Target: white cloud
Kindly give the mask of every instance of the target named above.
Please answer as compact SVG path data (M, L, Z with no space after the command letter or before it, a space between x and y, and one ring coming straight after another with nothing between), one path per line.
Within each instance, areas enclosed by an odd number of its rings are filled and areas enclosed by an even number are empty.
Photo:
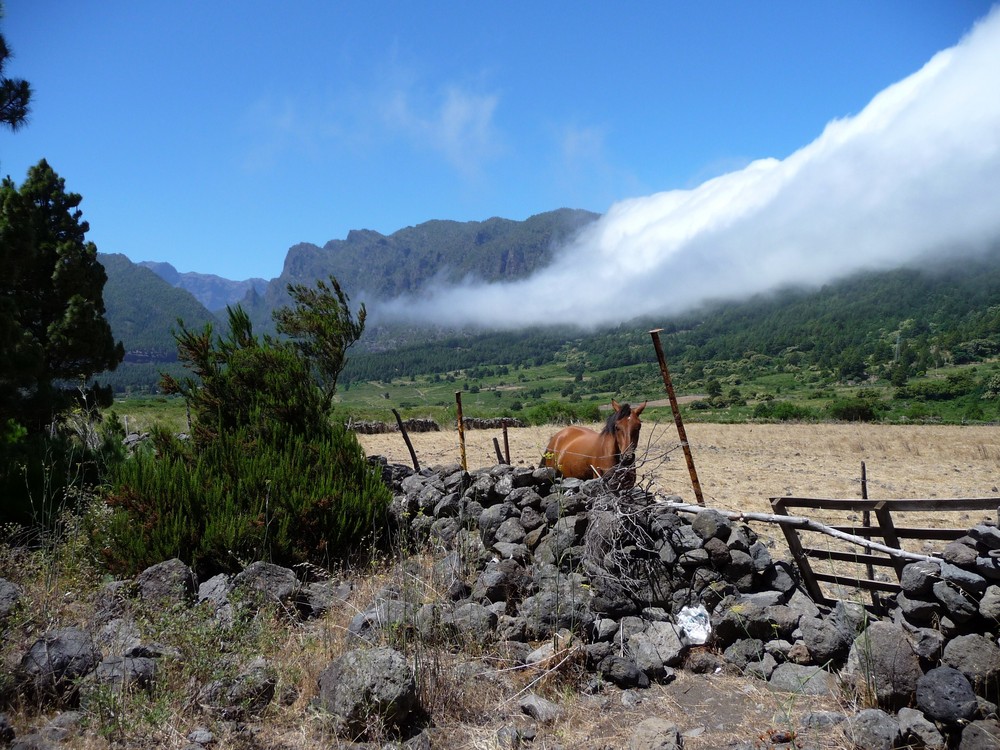
M561 250L552 266L521 282L438 288L429 300L399 300L380 307L380 313L438 322L509 327L536 323L611 325L641 314L672 314L714 298L747 296L791 283L818 283L864 269L884 269L911 262L928 253L970 251L1000 240L1000 210L996 198L1000 182L1000 10L994 11L955 47L937 54L920 71L879 93L859 115L831 122L817 139L783 160L762 159L688 190L675 190L617 203L579 239ZM458 122L489 122L489 117L458 117ZM492 106L481 101L478 106L492 114Z
M384 108L385 120L391 127L404 133L420 146L439 153L458 171L468 176L474 176L502 151L500 137L494 123L494 117L500 98L494 94L474 94L451 85L446 89L437 101L415 103L410 95L401 90L395 91L388 99Z

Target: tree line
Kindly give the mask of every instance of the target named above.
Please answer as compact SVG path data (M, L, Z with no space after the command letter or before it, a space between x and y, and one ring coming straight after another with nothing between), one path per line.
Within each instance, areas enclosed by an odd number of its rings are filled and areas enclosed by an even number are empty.
M1000 247L963 263L862 274L812 290L790 289L738 303L723 304L676 317L668 321L640 320L602 331L566 333L565 329L539 328L510 332L472 333L399 345L385 351L356 351L344 372L345 383L474 370L489 366L530 367L577 357L588 373L604 373L654 360L647 330L662 327L661 341L672 367L682 379L699 380L706 365L724 362L748 376L788 368L813 369L828 378L859 381L869 377L884 377L899 385L909 378L946 364L966 364L985 360L1000 354Z

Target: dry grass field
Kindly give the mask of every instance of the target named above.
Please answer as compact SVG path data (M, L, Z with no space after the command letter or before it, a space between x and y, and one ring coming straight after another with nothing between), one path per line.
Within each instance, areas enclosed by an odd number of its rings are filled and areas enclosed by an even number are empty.
M861 464L866 466L869 498L878 499L901 498L996 498L1000 507L1000 428L993 426L909 426L866 424L721 424L691 423L686 431L706 505L720 510L771 513L769 498L777 496L840 498L861 498ZM639 481L659 495L678 495L691 504L696 500L674 423L646 422L643 426L639 449ZM421 467L460 461L457 431L410 435ZM554 427L508 429L511 464L537 465ZM997 513L958 511L951 513L906 513L894 518L898 526L968 528L983 520L997 520ZM493 438L504 444L501 430L466 431L467 465L472 469L497 464ZM358 436L368 453L386 456L391 461L410 465L410 457L400 434ZM751 526L784 557L789 557L784 537L777 526L754 522ZM815 511L794 511L828 524L856 525L862 520L854 515ZM851 549L850 545L814 533L806 538L809 545L826 549ZM903 546L912 552L933 553L944 543L908 540ZM829 561L813 566L828 573L861 575Z
M860 497L861 462L866 463L870 498L901 498L996 497L1000 505L1000 430L995 426L902 426L867 424L716 424L692 423L685 428L707 505L723 509L768 512L768 497L783 495L830 497ZM650 480L656 493L679 495L691 503L695 499L674 423L646 423L640 439L640 475ZM421 466L459 462L461 454L456 430L433 433L414 433L410 437ZM537 465L554 427L509 428L510 462L516 465ZM493 440L504 441L500 430L466 430L467 465L472 469L497 464ZM410 456L400 434L358 436L367 453L385 455L390 461L410 465Z

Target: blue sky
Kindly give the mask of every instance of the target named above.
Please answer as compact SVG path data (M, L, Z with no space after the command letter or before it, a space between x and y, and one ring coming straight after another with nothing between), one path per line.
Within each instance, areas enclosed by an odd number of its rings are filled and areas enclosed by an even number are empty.
M494 216L518 219L564 206L603 212L645 196L697 189L712 177L738 172L760 159L784 160L817 139L831 121L858 115L880 91L918 71L939 51L957 44L992 4L965 0L857 2L444 3L440 2L187 2L8 0L0 26L15 54L5 73L30 80L35 90L30 124L18 133L0 132L0 172L19 181L43 156L83 200L82 208L98 250L235 279L278 276L288 247L302 240L322 245L358 227L387 233L431 219L481 220Z

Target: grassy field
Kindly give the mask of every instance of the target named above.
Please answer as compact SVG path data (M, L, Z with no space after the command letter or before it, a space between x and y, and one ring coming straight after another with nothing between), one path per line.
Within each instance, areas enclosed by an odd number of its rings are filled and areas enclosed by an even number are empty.
M847 384L824 379L812 371L766 372L744 376L709 371L697 380L677 378L684 419L688 422L734 423L788 421L837 421L837 408L849 407L839 421L876 421L898 424L949 424L1000 422L1000 397L985 398L981 388L958 388L954 397L946 391L950 383L977 384L1000 373L1000 361L971 366L941 368L907 383L908 394L883 381ZM335 418L345 421L372 420L394 423L393 408L405 418L428 418L443 424L455 423L457 393L461 394L463 416L483 418L503 416L516 417L531 425L552 422L553 405L576 412L582 419L594 418L597 407L607 405L612 398L635 404L647 400L665 403L666 392L657 366L650 364L575 376L559 363L516 369L499 367L344 385L335 396ZM176 432L187 430L187 417L182 400L176 397L137 396L118 398L114 411L128 419L128 431L146 431L157 421ZM646 413L648 419L670 420L669 406L651 406ZM866 410L858 417L856 406Z

